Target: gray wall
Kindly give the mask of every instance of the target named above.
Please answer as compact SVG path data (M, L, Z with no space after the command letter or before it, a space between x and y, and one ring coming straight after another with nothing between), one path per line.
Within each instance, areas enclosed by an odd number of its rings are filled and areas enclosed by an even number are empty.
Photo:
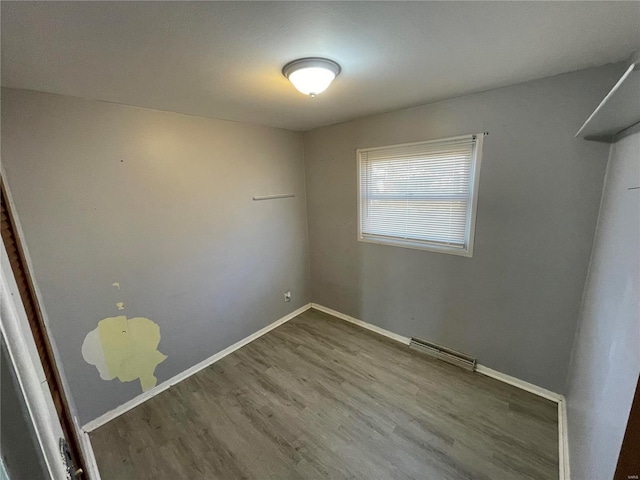
M574 134L619 77L622 65L609 65L331 126L304 133L313 301L403 335L421 337L476 356L484 365L561 393L563 389L592 245L608 149L606 145L575 139ZM485 138L473 258L357 242L357 194L356 149L454 136L484 131L491 133Z
M6 347L4 337L0 339L0 454L10 480L43 480L50 478L23 395Z
M589 480L611 479L614 474L640 370L640 190L627 190L640 185L640 126L636 126L611 147L611 151L587 284L567 381L568 389L567 397L570 457L573 478Z
M2 160L53 333L82 424L140 394L139 383L104 382L80 354L83 338L103 318L120 314L148 317L159 324L162 337L159 350L169 357L155 369L160 383L311 300L404 335L422 337L475 355L485 365L562 393L596 224L608 146L572 138L576 130L617 79L621 65L586 70L314 130L303 135L294 132L39 93L2 89ZM356 148L432 139L489 130L484 144L474 258L356 242ZM252 195L295 192L296 198L253 203ZM291 305L281 301L285 289L294 293ZM115 308L118 301L126 303L124 313ZM308 209L305 203L305 168ZM119 281L120 292L110 285Z
M138 382L102 381L95 367L85 362L80 351L85 336L103 318L123 314L150 318L159 325L162 338L158 349L169 357L155 369L159 384L310 301L302 134L287 131L40 93L2 89L2 163L33 264L43 303L82 424L142 393ZM252 195L295 193L295 198L254 203ZM293 302L284 304L283 293L291 289ZM117 311L116 302L124 301L125 311ZM111 285L116 281L122 285L119 291Z

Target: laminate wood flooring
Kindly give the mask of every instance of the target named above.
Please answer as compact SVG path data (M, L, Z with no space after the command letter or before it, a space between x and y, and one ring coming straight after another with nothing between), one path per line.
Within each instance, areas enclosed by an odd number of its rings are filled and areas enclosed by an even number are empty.
M308 311L139 406L90 433L102 480L152 479L157 480L196 479L318 479L541 480L559 479L557 404L487 377L435 360L394 341L315 310Z

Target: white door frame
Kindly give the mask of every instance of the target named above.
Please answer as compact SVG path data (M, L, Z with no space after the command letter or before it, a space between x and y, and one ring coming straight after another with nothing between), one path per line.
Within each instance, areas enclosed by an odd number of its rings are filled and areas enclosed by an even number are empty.
M63 437L62 430L48 387L33 338L30 333L30 328L26 320L26 314L22 320L19 314L20 308L24 309L8 261L7 251L2 243L2 266L0 278L0 329L21 390L41 450L50 476L52 480L69 479L65 464L60 450L59 439Z

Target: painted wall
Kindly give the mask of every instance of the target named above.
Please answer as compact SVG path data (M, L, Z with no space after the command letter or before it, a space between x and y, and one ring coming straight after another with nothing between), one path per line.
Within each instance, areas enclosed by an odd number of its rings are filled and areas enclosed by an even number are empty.
M596 235L585 293L567 381L568 387L567 400L570 454L572 478L590 480L611 479L615 471L640 370L640 188L640 126L636 126L619 139L611 148Z
M40 93L2 89L2 153L3 169L24 234L44 306L82 424L142 393L139 382L102 381L96 368L83 360L81 349L85 337L103 318L120 316L149 318L159 326L161 338L158 350L168 357L154 369L159 384L310 301L302 134L294 132ZM254 202L251 196L293 192L296 198ZM283 303L283 292L292 291L292 303Z
M618 78L623 66L609 65L503 88L318 129L304 134L313 301L406 336L418 336L473 355L486 366L562 393L591 250L606 163L608 146L573 138L575 133ZM473 258L357 242L357 192L356 149L449 137L488 131L484 144Z

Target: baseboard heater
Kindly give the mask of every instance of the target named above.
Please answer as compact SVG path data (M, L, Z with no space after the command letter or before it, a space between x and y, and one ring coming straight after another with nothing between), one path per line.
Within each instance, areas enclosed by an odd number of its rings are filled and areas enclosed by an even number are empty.
M411 338L409 347L444 361L460 367L470 371L475 371L476 365L476 359L460 352L417 338Z

